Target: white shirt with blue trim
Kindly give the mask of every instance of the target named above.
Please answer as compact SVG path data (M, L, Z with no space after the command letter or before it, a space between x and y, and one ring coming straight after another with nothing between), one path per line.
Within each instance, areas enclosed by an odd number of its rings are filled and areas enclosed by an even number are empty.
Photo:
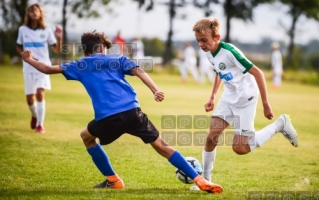
M35 58L44 63L50 66L51 62L49 57L49 53L48 44L53 46L57 42L55 37L53 33L50 28L41 29L37 29L33 30L26 26L20 26L17 40L17 44L23 46L23 50L30 50ZM33 67L28 64L29 63L23 62L23 72L26 73L41 73Z

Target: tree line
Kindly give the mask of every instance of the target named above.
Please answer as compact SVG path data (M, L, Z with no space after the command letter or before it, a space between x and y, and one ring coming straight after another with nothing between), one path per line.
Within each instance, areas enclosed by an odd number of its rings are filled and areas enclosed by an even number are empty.
M177 18L186 18L188 13L179 13L180 8L191 5L196 9L202 10L204 15L208 16L212 15L216 6L222 6L226 20L226 34L223 40L227 42L231 42L230 34L231 30L231 20L235 18L245 21L253 21L254 17L254 10L258 5L265 4L279 3L288 7L288 14L291 19L289 27L286 31L289 41L285 65L290 66L292 62L292 57L295 47L296 25L301 16L319 21L319 0L131 0L138 3L140 9L150 12L157 6L163 6L167 7L169 18L167 38L165 44L165 49L163 52L163 65L168 64L173 58L174 53L173 48L174 20ZM23 24L24 18L29 0L0 0L0 12L3 22L0 27L0 52L6 53L11 56L16 55L15 46L19 26ZM67 32L68 18L72 15L78 18L94 18L101 17L101 9L97 10L96 8L104 8L107 13L112 11L108 5L111 0L43 0L38 2L43 5L51 4L56 5L62 1L61 14L62 12L62 18L61 22L63 30L63 43L67 44ZM121 0L112 0L118 3Z

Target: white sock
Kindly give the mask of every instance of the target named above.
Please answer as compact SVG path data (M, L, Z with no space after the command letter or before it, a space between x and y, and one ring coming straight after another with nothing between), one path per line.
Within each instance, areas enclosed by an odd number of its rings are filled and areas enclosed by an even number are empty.
M211 182L211 177L213 169L213 164L216 157L216 146L215 149L213 151L209 152L207 152L203 149L202 153L203 169L203 177L207 180Z
M36 103L34 103L34 104L30 106L31 105L28 105L30 112L31 110L32 117L36 117L35 118L37 117L36 110L36 106L37 108Z
M39 125L43 126L43 124L45 116L45 102L44 100L41 102L37 102L37 125L35 126L39 126Z
M249 143L251 151L255 149L256 147L260 147L264 144L274 135L278 132L282 130L284 122L280 117L278 120L277 120L273 123L267 126L261 130L256 132L249 138Z

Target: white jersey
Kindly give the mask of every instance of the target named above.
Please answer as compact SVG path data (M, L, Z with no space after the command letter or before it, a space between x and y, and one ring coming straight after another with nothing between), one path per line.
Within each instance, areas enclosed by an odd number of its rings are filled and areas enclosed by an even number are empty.
M206 51L205 53L200 47L198 52L199 58L199 66L202 67L208 67L212 66L212 65L208 59L206 55Z
M196 56L194 48L190 46L189 46L185 48L184 53L184 62L187 63L191 64L192 65L196 65Z
M56 44L56 39L53 33L49 28L33 30L26 26L21 26L19 29L17 44L23 46L23 50L30 50L35 58L44 63L50 66L51 62L49 56L48 44L51 45ZM40 73L39 71L25 62L23 62L23 72L26 73Z
M274 50L271 55L271 61L273 72L276 74L282 74L283 69L282 68L282 56L280 51L278 50Z
M214 65L214 69L218 74L220 78L224 83L224 91L221 98L229 104L238 107L244 107L251 104L257 100L259 94L259 90L254 76L247 72L253 67L253 63L246 58L240 50L233 45L225 42L220 42L218 48L214 54L210 52L205 52L210 62Z
M133 52L134 50L133 58L139 59L143 59L145 57L144 52L144 45L142 41L140 40L133 40L135 41L131 42L137 46L133 46Z

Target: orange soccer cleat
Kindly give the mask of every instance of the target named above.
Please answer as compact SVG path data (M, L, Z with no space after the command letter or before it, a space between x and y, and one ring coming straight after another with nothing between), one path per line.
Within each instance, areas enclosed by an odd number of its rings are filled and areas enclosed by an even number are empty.
M203 177L199 175L194 179L195 184L199 187L200 190L205 191L209 193L212 193L219 194L223 192L223 190L222 186L219 185L208 181Z

